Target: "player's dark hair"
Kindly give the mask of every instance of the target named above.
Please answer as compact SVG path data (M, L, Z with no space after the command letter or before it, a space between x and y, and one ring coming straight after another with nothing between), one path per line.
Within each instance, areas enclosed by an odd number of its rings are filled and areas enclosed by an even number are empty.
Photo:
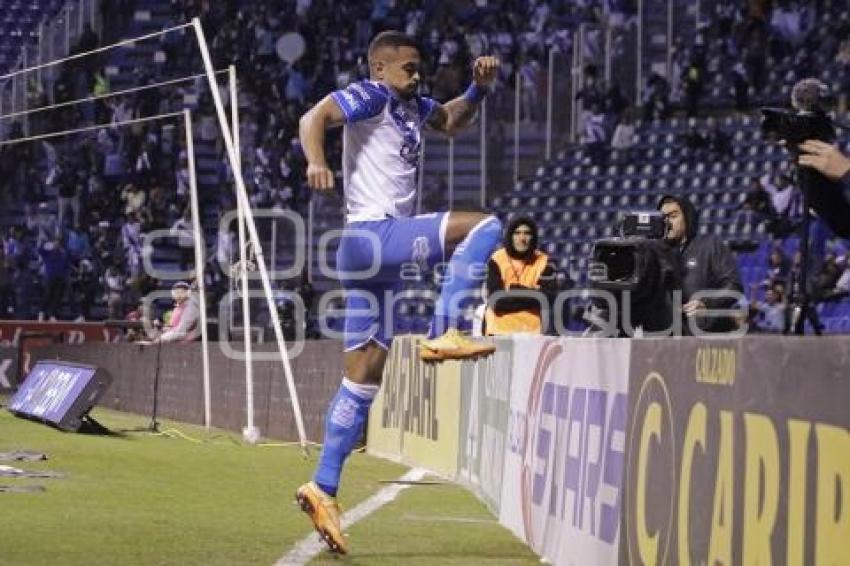
M386 47L397 49L403 47L410 47L415 49L421 51L416 41L412 38L401 32L394 30L389 30L378 33L369 44L368 53L368 57L371 62L374 52L380 49Z

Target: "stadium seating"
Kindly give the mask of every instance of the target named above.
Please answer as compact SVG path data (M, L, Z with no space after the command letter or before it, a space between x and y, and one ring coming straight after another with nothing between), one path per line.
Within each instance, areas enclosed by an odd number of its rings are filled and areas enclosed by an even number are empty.
M674 101L672 117L637 122L637 145L628 152L610 150L607 163L593 163L587 150L578 145L561 146L556 158L534 166L531 175L521 179L512 190L491 196L489 208L505 218L512 211L528 214L540 224L543 249L553 256L555 265L580 286L586 286L586 261L595 239L612 236L618 216L625 209L653 209L660 195L668 192L685 195L700 209L701 233L719 235L739 250L739 263L745 285L764 279L767 253L772 245L764 223L738 211L752 179L778 171L789 158L782 148L762 142L756 114L731 113L734 103L723 41L707 43L706 66L716 71L708 75L708 87L699 108L731 137L731 156L718 156L706 149L697 154L682 142L688 132L710 130L708 118L682 116L681 102ZM831 54L815 50L811 64L803 67L792 52L777 58L769 52L765 61L768 71L764 88L750 93L751 105L785 103L789 86L803 72L814 70L825 80L838 80L843 70ZM0 69L13 63L22 42L31 37L39 21L56 13L63 3L58 0L9 0L0 16ZM210 141L196 139L197 164L204 203L204 226L209 249L215 240L216 223L222 211L220 197L231 191L220 179L221 150ZM142 76L136 71L155 66L156 42L139 42L111 53L105 67L113 90L135 86ZM137 0L126 36L139 35L180 23L169 0ZM401 332L421 329L428 323L429 305L420 299L408 298L399 304ZM339 203L315 201L315 237L343 222ZM820 307L828 332L845 330L847 314L844 301ZM822 2L816 25L848 19L848 9L841 1ZM177 268L178 254L173 245L157 245L153 258L155 265L166 270ZM317 292L336 287L337 283L318 274L315 284ZM281 265L294 255L291 245L284 243L278 248ZM0 227L21 217L22 209L15 206L0 222ZM188 95L181 103L193 109L198 108L199 93ZM713 10L705 10L705 23L710 29L715 23ZM688 53L692 39L682 30L680 39ZM216 28L207 31L215 55ZM256 98L245 80L245 95L248 102ZM249 10L261 5L257 0L239 4ZM56 208L51 194L44 209L50 213ZM253 150L253 140L243 141L243 149ZM458 152L465 155L469 148L459 145ZM334 265L333 248L327 263ZM197 72L196 67L174 71ZM242 155L247 164L253 156ZM316 250L316 241L309 243Z
M53 18L64 4L63 0L11 0L3 2L2 13L0 17L0 75L8 73L19 62L24 44L37 42L38 38L37 29L39 23Z

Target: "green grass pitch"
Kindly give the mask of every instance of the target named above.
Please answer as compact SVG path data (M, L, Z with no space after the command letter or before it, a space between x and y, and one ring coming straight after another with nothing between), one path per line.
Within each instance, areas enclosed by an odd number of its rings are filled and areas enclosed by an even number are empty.
M47 489L39 493L0 493L0 565L211 565L272 564L306 536L313 536L309 523L293 502L294 489L311 475L319 450L304 460L298 447L244 445L235 434L167 421L160 428L179 430L187 439L133 432L112 436L64 433L45 425L14 417L4 409L0 411L0 452L31 450L47 453L48 462L0 462L23 469L56 471L68 474L63 478L0 478L0 486L42 485ZM419 485L403 491L399 498L348 529L351 554L341 559L322 553L312 563L355 564L536 564L539 560L527 547L501 526L474 496L456 485ZM342 483L340 502L347 510L405 472L405 467L357 453L349 461ZM98 409L92 415L112 431L144 427L148 418Z

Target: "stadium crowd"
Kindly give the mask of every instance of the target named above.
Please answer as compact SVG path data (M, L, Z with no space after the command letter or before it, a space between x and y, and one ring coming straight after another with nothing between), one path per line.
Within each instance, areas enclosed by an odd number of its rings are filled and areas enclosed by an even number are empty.
M200 16L211 46L215 68L237 65L243 99L241 151L251 199L255 206L291 208L303 212L310 197L303 180L304 161L297 139L298 117L323 94L366 75L366 47L373 34L384 29L399 29L419 39L432 72L423 92L443 101L457 95L469 81L469 61L483 53L497 53L503 62L491 104L512 116L514 79L522 82L521 117L523 121L542 121L541 100L546 90L546 54L552 46L570 54L576 26L583 22L626 28L635 25L636 2L479 0L459 3L405 0L344 3L285 0L259 2L170 0L173 23ZM192 230L188 222L188 171L180 124L160 121L129 127L116 127L59 139L4 147L0 153L0 202L26 202L25 216L3 235L0 289L9 289L0 303L0 318L122 318L138 304L139 297L163 285L144 273L141 256L146 234L155 229L171 230L178 251L176 261L183 268L191 263ZM816 15L835 7L829 2L726 0L710 4L695 36L676 38L673 81L656 74L649 76L638 107L633 109L617 84L605 84L592 64L584 70L582 137L591 162L605 164L614 154L627 161L641 122L683 113L690 116L745 111L773 95L778 80L785 84L815 66L834 68L838 87L850 81L850 22L837 18L820 27ZM31 116L29 134L180 110L194 92L200 138L214 141L218 137L210 98L199 82L178 88L147 90L134 95L81 104ZM57 77L29 87L31 107L109 93L106 54L66 63ZM786 174L752 179L753 187L741 212L766 218L779 248L799 215L798 192ZM197 46L184 35L166 34L160 40L153 66L138 68L138 85L198 72ZM690 161L726 159L730 152L729 136L717 122L709 132L691 132L679 141ZM822 296L840 296L848 278L846 254L823 259ZM219 141L218 191L205 197L205 204L225 210L234 207L227 181L232 177ZM221 234L209 258L232 257L234 234ZM103 42L88 28L73 49L87 52ZM126 28L131 5L106 26L113 41L116 29ZM289 33L304 50L291 58L279 39ZM339 163L341 137L331 135L330 162ZM221 292L222 273L213 269L213 293ZM765 55L787 74L779 76L768 67ZM9 138L24 136L20 122L10 129ZM777 289L777 302L786 295Z

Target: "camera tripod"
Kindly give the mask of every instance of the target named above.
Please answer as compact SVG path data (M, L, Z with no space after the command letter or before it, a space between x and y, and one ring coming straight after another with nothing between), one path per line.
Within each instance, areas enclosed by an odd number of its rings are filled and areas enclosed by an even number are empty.
M795 275L796 279L791 281L791 291L789 303L790 312L786 317L784 334L791 334L804 335L806 319L810 321L816 335L821 335L821 328L817 314L812 305L810 299L808 286L809 278L810 235L812 215L809 206L809 191L814 190L818 175L813 171L803 167L795 166L795 175L802 199L803 216L799 226L802 230L800 241L801 260L799 269ZM797 158L795 152L795 164Z

